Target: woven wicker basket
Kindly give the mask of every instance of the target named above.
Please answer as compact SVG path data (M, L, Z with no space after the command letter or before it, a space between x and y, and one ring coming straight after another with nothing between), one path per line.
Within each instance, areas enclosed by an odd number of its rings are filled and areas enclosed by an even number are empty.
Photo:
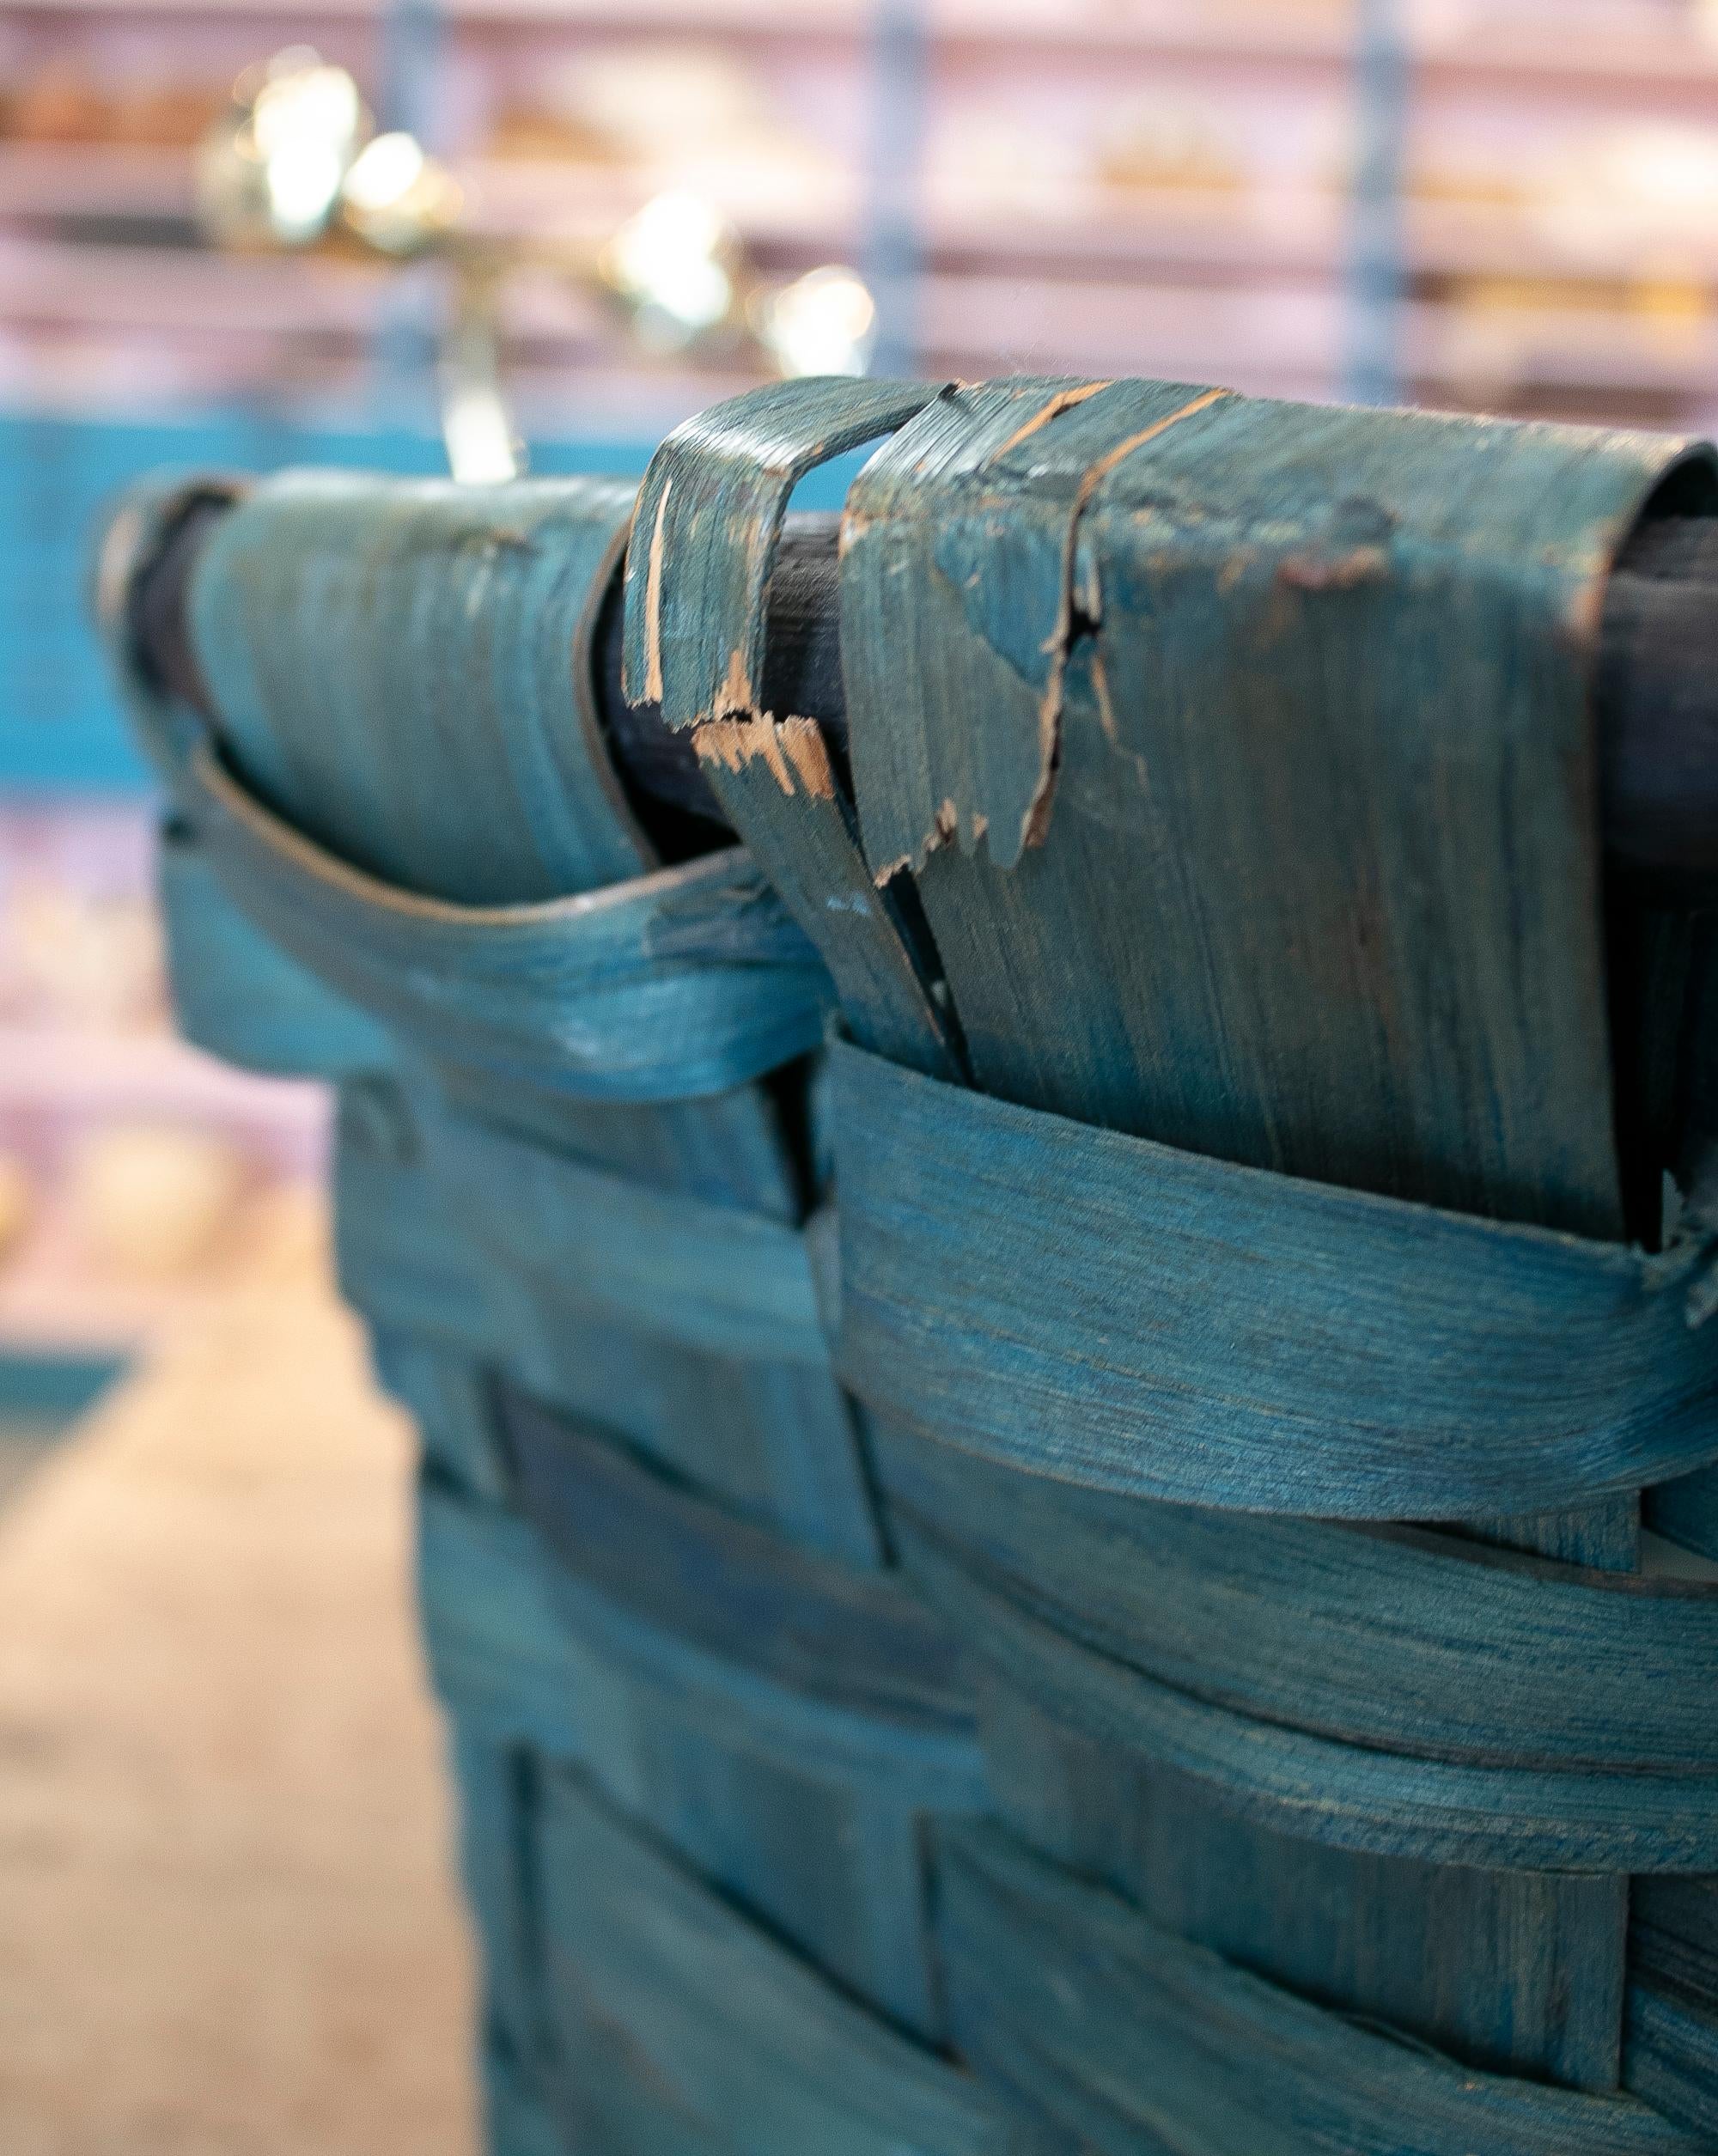
M1703 1191L1706 943L1601 885L1590 703L1606 568L1654 498L1714 488L1707 453L1648 438L1270 405L1180 384L1008 381L984 387L799 382L741 397L672 435L634 490L588 480L477 488L311 475L259 484L212 525L191 586L187 629L214 724L154 686L122 629L115 657L170 799L161 877L181 1023L214 1053L338 1085L336 1209L341 1282L422 1433L422 1609L463 1792L467 1879L484 1938L492 2145L512 2156L913 2156L1690 2152L1718 2146L1718 1348ZM845 511L839 589L850 770L812 719L769 707L768 598L787 498L813 465L880 438ZM610 764L592 687L594 624L623 574L628 694L685 730L740 846L671 857ZM1606 982L1622 938L1659 954L1660 994L1624 1023ZM163 491L132 506L136 559L186 499Z

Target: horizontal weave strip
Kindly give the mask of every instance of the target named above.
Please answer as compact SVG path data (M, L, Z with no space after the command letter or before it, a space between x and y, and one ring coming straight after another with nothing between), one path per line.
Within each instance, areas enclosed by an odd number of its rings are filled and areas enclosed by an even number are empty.
M643 1837L629 1830L571 1774L551 1777L544 1803L544 1934L552 1982L594 1999L633 2037L660 2078L722 2138L720 2145L754 2156L1018 2156L1039 2146L980 2086L849 2001Z
M515 2050L497 2031L484 2033L479 2052L485 2147L511 2156L565 2156L565 2147L541 2095L523 2073ZM673 2156L666 2146L661 2156Z
M416 1126L405 1093L391 1084L359 1081L341 1088L332 1172L335 1270L341 1294L370 1324L424 1337L488 1363L511 1345L503 1315L508 1306L448 1209L420 1160L399 1149L415 1145Z
M1684 1297L1701 1254L1691 1245L1667 1258L1240 1167L947 1086L841 1044L833 1051L833 1120L842 1204L842 1376L874 1410L969 1450L1075 1483L1206 1506L1362 1519L1448 1519L1558 1506L1666 1478L1718 1456L1718 1328L1690 1329Z
M903 1516L896 1523L905 1562L953 1629L1044 1712L1111 1745L1174 1767L1206 1783L1228 1811L1271 1829L1335 1847L1451 1864L1564 1873L1699 1873L1718 1869L1718 1776L1455 1764L1342 1743L1198 1700L1076 1641L1027 1613L999 1586L951 1556L929 1526Z
M231 899L284 951L424 1056L478 1067L491 1076L586 1099L639 1101L697 1098L741 1085L814 1046L820 1037L827 985L820 961L747 856L736 849L576 897L516 906L463 906L432 900L381 882L327 854L265 809L204 748L192 762L180 789L201 842Z
M984 2073L1012 2087L1097 2156L1130 2156L1161 2147L1191 2156L1694 2156L1709 2145L1633 2098L1593 2097L1478 2072L1321 2009L1159 1929L1115 1898L1039 1860L995 1830L974 1826L947 1831L941 1926L957 2040Z
M387 1033L365 1013L334 993L320 978L295 962L234 906L194 836L185 826L169 824L161 831L157 854L157 893L163 917L169 981L178 1030L205 1052L241 1067L273 1075L336 1080L391 1067L395 1053Z
M630 1458L622 1449L503 1386L498 1407L519 1474L522 1512L573 1577L605 1600L648 1624L796 1693L942 1739L966 1739L972 1729L970 1679L953 1641L895 1574L845 1566L801 1549L698 1498Z
M382 1324L368 1327L372 1373L379 1387L406 1411L416 1427L420 1444L420 1470L428 1479L498 1505L510 1505L515 1477L503 1448L488 1373L468 1355L430 1338Z
M373 1321L424 1333L516 1370L533 1367L543 1331L576 1315L624 1326L630 1333L728 1356L823 1369L829 1358L804 1234L763 1215L661 1191L448 1111L433 1099L433 1082L419 1073L405 1087L348 1088L335 1162L337 1266L343 1294Z
M829 1553L871 1564L879 1556L876 1522L850 1410L822 1356L734 1356L673 1338L673 1307L640 1326L628 1312L587 1308L559 1293L555 1270L496 1264L470 1232L461 1208L432 1174L423 1142L425 1083L383 1081L354 1082L343 1088L334 1163L336 1266L342 1293L377 1329L437 1344L486 1372L503 1371L527 1394L616 1432L770 1523ZM739 1249L749 1227L767 1237L770 1221L735 1209L728 1249ZM710 1337L710 1314L682 1308L690 1334ZM749 1290L739 1283L731 1300L743 1316ZM585 1225L600 1244L600 1223Z
M426 1166L452 1215L489 1263L541 1281L548 1301L603 1316L644 1334L719 1353L823 1366L830 1350L819 1315L804 1238L797 1230L762 1215L649 1185L500 1131L466 1116L433 1113L423 1119Z
M863 1695L890 1688L890 1672L859 1669L870 1632L854 1653L832 1654L828 1671L776 1671L755 1643L742 1641L736 1654L655 1574L612 1594L575 1578L508 1513L431 1491L440 1517L422 1588L437 1676L473 1731L579 1765L606 1797L831 1976L917 2036L939 2037L943 2016L929 1958L923 1839L929 1809L977 1810L983 1796L969 1702L939 1729L910 1697L903 1717ZM508 1658L485 1669L484 1651Z
M676 1718L703 1725L718 1743L756 1751L816 1778L874 1785L902 1803L940 1810L973 1810L984 1802L983 1768L969 1720L928 1715L921 1701L903 1713L894 1702L841 1696L839 1660L822 1684L800 1669L788 1678L770 1666L765 1642L740 1654L582 1581L547 1558L526 1523L430 1489L421 1501L420 1587L436 1689L466 1716L500 1737L529 1740L558 1758L586 1759L594 1738L580 1705L594 1686L621 1681L654 1694Z
M880 1425L873 1444L887 1493L1008 1582L1009 1593L1057 1628L1174 1686L1253 1714L1390 1751L1520 1765L1718 1769L1718 1725L1708 1693L1718 1658L1718 1591L1709 1585L1567 1566L1439 1534L1234 1513L1136 1500L1047 1479Z
M1703 2146L1718 2144L1718 2013L1711 2001L1674 1984L1637 1980L1630 1986L1625 2030L1624 2085L1659 2110L1703 2137Z
M596 1596L558 1593L562 1574L507 1513L433 1489L424 1524L423 1610L435 1677L478 1760L510 1753L528 1799L548 1761L576 1764L607 1800L828 1976L918 2037L940 2037L943 2014L930 1969L923 1866L926 1811L960 1794L972 1798L976 1751L969 1738L961 1747L962 1779L944 1774L950 1751L841 1715L689 1654ZM534 1936L539 1889L527 1849L525 1927ZM491 1921L498 1896L484 1897Z

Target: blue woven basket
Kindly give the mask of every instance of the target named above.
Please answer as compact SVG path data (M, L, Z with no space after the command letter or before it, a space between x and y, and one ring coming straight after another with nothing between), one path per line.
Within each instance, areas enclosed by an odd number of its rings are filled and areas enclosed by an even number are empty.
M479 488L307 475L259 484L212 526L190 588L189 633L215 723L155 689L120 630L114 655L170 801L161 879L181 1024L217 1055L335 1081L339 1274L423 1439L420 1593L463 1795L467 1876L486 1953L484 2050L496 2150L598 2156L1563 2156L1718 2148L1717 1360L1701 1084L1645 1117L1639 1071L1697 1053L1708 955L1693 944L1644 1024L1607 1001L1606 943L1676 933L1601 886L1590 703L1606 569L1639 517L1718 497L1709 454L1650 438L1269 405L1188 385L1014 381L984 387L797 382L745 396L677 431L633 490L583 480ZM847 504L839 583L850 771L811 718L767 708L768 597L787 498L813 465L880 437ZM593 701L594 625L623 575L628 691L691 742L741 847L665 861L610 764ZM175 513L168 493L135 504L139 551Z

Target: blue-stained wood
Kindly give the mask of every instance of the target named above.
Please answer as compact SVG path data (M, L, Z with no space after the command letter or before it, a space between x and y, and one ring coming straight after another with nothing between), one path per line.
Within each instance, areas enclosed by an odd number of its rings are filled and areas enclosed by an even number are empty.
M7 567L0 583L0 664L8 693L0 702L0 778L15 793L148 797L149 774L87 630L86 569L92 534L150 473L258 473L282 468L345 468L372 474L431 476L446 472L446 453L428 410L411 410L382 387L371 409L320 415L315 424L274 407L176 408L173 416L125 417L13 405L0 416L0 551ZM539 474L638 474L655 445L655 436L596 428L530 443L530 470ZM838 506L840 475L832 484L813 480L805 506Z
M422 1168L416 1121L409 1095L393 1076L369 1076L344 1083L337 1096L332 1182L335 1272L341 1293L370 1324L478 1359L490 1355L497 1336L497 1300L476 1254Z
M602 595L628 533L633 490L623 481L534 481L494 489L313 472L265 481L215 529L198 556L190 600L192 639L234 764L264 803L350 868L431 898L475 907L550 900L625 880L649 860L597 734L590 679L590 641Z
M499 1264L456 1186L442 1180L439 1148L425 1142L425 1126L445 1131L448 1120L420 1074L409 1088L393 1079L374 1078L342 1087L334 1158L335 1256L341 1291L377 1330L448 1348L502 1370L533 1396L602 1423L741 1511L853 1562L876 1563L880 1551L869 1488L848 1409L827 1369L790 1355L746 1355L688 1343L662 1316L622 1323L610 1298L562 1289L553 1265ZM627 1185L620 1227L632 1231L681 1163L665 1141L650 1175ZM765 1214L752 1219L718 1183L737 1245L794 1233ZM755 1128L743 1096L698 1105L717 1121L703 1144ZM588 1166L570 1182L586 1196L612 1188L605 1172ZM552 1185L568 1161L545 1148L540 1156L544 1179ZM598 1247L609 1238L610 1221L593 1213L583 1224ZM695 1312L680 1331L709 1342L712 1321ZM686 1140L698 1159L698 1127L670 1122L666 1136ZM738 1146L723 1155L731 1169L746 1161ZM703 1199L691 1215L709 1221ZM734 1306L756 1311L741 1293ZM600 1142L600 1123L585 1138Z
M159 834L156 888L165 934L169 984L178 1029L194 1045L228 1063L269 1075L336 1080L388 1069L396 1058L389 1035L375 1020L289 955L232 903L204 848L184 825L169 822Z
M927 1947L926 1812L930 1808L973 1812L984 1804L982 1772L970 1721L899 1713L887 1702L838 1698L833 1670L819 1698L814 1671L794 1683L763 1666L771 1642L763 1635L729 1655L721 1641L676 1631L672 1599L673 1580L653 1580L648 1558L627 1599L570 1579L519 1517L432 1487L421 1506L419 1576L426 1641L438 1690L473 1741L537 1759L576 1763L612 1802L663 1836L722 1891L905 2029L934 2036L941 2024Z
M844 659L860 819L873 860L926 859L921 886L982 1086L1020 1100L1233 1160L1471 1211L1607 1236L1620 1227L1603 991L1590 684L1605 569L1644 499L1686 451L1665 439L1276 405L1170 384L1002 384L943 398L886 443L850 490L842 585ZM1034 700L996 701L1022 669ZM1021 822L1037 818L1042 844L1020 850ZM1034 661L1050 621L1063 643Z
M1044 837L1059 774L1063 701L1080 624L1094 618L1097 601L1075 543L1095 492L1116 465L1170 428L1196 421L1228 393L1185 384L1021 377L957 390L894 437L856 482L844 521L843 651L850 700L869 710L882 698L902 701L893 723L850 727L867 849L879 866L920 868L945 844L966 845L1005 869Z
M897 1512L960 1550L1029 1615L1183 1693L1385 1753L1558 1770L1578 1766L1672 1774L1718 1770L1718 1725L1707 1693L1718 1656L1718 1595L1708 1583L1572 1567L1434 1533L1243 1514L1138 1501L980 1462L966 1452L882 1431L875 1449Z
M432 1111L420 1118L427 1170L489 1269L533 1282L544 1299L685 1346L725 1355L825 1367L830 1352L819 1315L804 1238L797 1229L767 1216L644 1184L462 1116Z
M861 826L870 858L923 862L917 885L978 1083L1015 1102L1246 1165L1483 1215L1610 1239L1624 1225L1604 990L1591 680L1606 564L1656 484L1695 451L1647 438L1270 405L1187 386L1039 384L957 391L909 423L873 459L850 493L841 592L850 745ZM1541 1518L1471 1515L1477 1532L1595 1562L1630 1563L1637 1506L1627 1489L1614 1500ZM1547 2013L1519 2013L1512 1984L1495 1995L1494 2038L1522 2032L1514 2064L1601 2087L1615 2083L1617 2028L1576 2057ZM1470 1914L1491 1938L1425 1976L1428 2029L1461 1970L1500 1966L1532 1915L1489 1889ZM1258 1919L1261 1950L1328 1896L1320 1863L1278 1862ZM1393 1900L1406 1952L1424 1879L1354 1878L1353 1922L1371 1933L1366 1894ZM1614 1998L1624 1946L1617 1895L1586 1949ZM1181 1820L1187 1861L1200 1863L1205 1824L1196 1803Z
M1718 1469L1709 1468L1661 1485L1648 1494L1645 1515L1648 1524L1660 1535L1709 1560L1718 1560Z
M624 681L630 700L661 705L667 723L681 728L708 719L758 716L763 710L768 587L783 516L798 481L822 464L894 430L941 394L942 384L812 377L765 385L692 418L674 431L654 456L639 491L636 522L638 541L627 552ZM694 562L697 587L678 585Z
M379 1386L409 1412L417 1432L425 1473L437 1483L498 1505L511 1501L515 1480L513 1464L503 1437L494 1381L483 1362L421 1332L373 1321L369 1328L372 1362Z
M627 1787L628 1763L650 1739L650 1721L634 1714L640 1697L674 1725L823 1784L893 1795L903 1813L935 1805L969 1812L982 1802L982 1769L971 1731L952 1717L938 1727L831 1696L821 1700L757 1668L758 1655L734 1660L569 1580L519 1514L431 1483L419 1505L419 1570L428 1644L439 1688L464 1719L502 1742L530 1743L550 1757L577 1759L611 1787Z
M659 870L624 807L590 720L588 634L613 566L613 490L527 490L523 499L314 482L265 488L230 516L198 569L192 626L218 715L210 742L187 740L175 775L178 812L232 900L386 1033L389 1063L344 1084L337 1155L337 1247L343 1288L376 1326L379 1375L422 1419L427 1468L422 1589L435 1668L467 1745L515 1763L530 1816L544 1762L569 1760L728 1896L740 1933L759 1922L843 1988L916 2037L938 2037L942 2007L928 1942L927 1812L984 1800L970 1706L936 1681L931 1620L876 1569L883 1552L855 1422L833 1382L800 1221L819 1188L806 1070L746 1086L815 1045L831 997L825 973L772 890L738 853ZM529 1962L549 1941L538 1872L526 1857L526 1938L492 1886L477 1896L503 1991L541 1989ZM490 2046L495 2087L538 2118L558 2040L512 2015ZM506 1402L509 1384L591 1425L571 1487L566 1438L548 1465ZM589 1528L595 1507L613 1529L634 1520L626 1559ZM947 2071L893 2036L906 2080ZM559 1561L502 1508L540 1517Z
M1718 1776L1593 1768L1453 1763L1403 1752L1350 1745L1194 1698L1047 1625L911 1527L901 1528L902 1547L913 1572L956 1636L972 1641L1000 1685L1014 1689L1042 1714L1097 1740L1114 1775L1146 1774L1154 1763L1171 1768L1193 1805L1258 1824L1279 1837L1376 1856L1415 1859L1422 1893L1440 1891L1429 1865L1514 1873L1699 1873L1718 1868ZM993 1784L1004 1810L1020 1775L1020 1763L986 1741ZM1587 1973L1608 1995L1621 1956ZM1404 1957L1414 1936L1410 1909L1397 1917ZM1281 1863L1259 1872L1266 1922L1272 1876ZM1499 2018L1517 2032L1521 2013L1512 2001ZM1232 1855L1211 1871L1232 1880L1238 1875ZM1613 1893L1605 1904L1620 1922L1623 1897ZM1568 2073L1579 2068L1561 2046L1557 2063ZM1497 2038L1481 2038L1477 2047L1500 2055ZM1472 1881L1452 1878L1451 1895Z
M431 1056L450 1099L510 1131L551 1142L589 1164L793 1223L807 1183L774 1096L734 1083L813 1045L827 984L779 902L739 854L661 871L628 811L594 723L589 679L591 630L618 563L631 493L607 482L543 482L505 492L312 474L260 485L225 521L197 567L192 624L198 659L220 716L218 749L196 762L204 810L240 850L237 874L320 966L356 975L394 1037ZM817 1514L820 1541L849 1552L879 1547L851 1424L825 1372L755 1365L641 1343L479 1264L481 1294L425 1279L464 1226L420 1178L411 1195L341 1205L342 1277L397 1304L402 1293L435 1325L510 1343L533 1390L605 1416L717 1484L781 1488L788 1516ZM340 1162L342 1183L390 1172L351 1155ZM414 1227L390 1233L391 1206Z
M1638 1488L1655 1483L1654 1525L1699 1550L1717 1354L1699 1190L1664 1253L1628 1248L1644 1159L1678 1160L1676 1087L1607 1023L1590 715L1593 644L1609 557L1665 472L1712 494L1710 460L1642 439L1263 405L1199 386L1023 381L984 387L779 384L680 429L653 461L625 573L629 679L695 746L751 853L661 868L607 762L589 685L593 624L615 593L628 490L277 481L226 515L197 570L192 627L219 716L211 730L138 685L139 721L176 795L180 1001L210 1045L342 1078L337 1197L342 1283L375 1326L378 1372L423 1426L422 1588L430 1654L469 1781L470 1880L487 1946L492 2135L601 2156L975 2153L1682 2155L1710 2138L1716 1928L1689 1872L1718 1865L1718 1743L1704 1706L1718 1603L1696 1559L1632 1574ZM768 691L769 591L783 509L803 473L881 434L844 523L841 615L853 769ZM261 923L289 957L254 971L266 1008L225 1013ZM808 1057L833 1001L856 1045ZM829 1367L831 1335L875 1428L852 1413ZM989 1806L1020 1839L956 1822Z
M510 1394L502 1410L521 1480L522 1511L582 1589L694 1650L838 1712L876 1714L907 1735L915 1729L956 1758L972 1733L970 1680L959 1645L898 1578L814 1557L679 1490L598 1436Z
M514 2085L510 2110L526 2095L529 2062L542 2047L544 1996L537 1947L531 1864L536 1781L529 1755L519 1745L492 1742L479 1727L454 1726L448 1731L449 1761L460 1781L460 1853L466 1888L475 1914L484 1975L481 2031L484 2055Z
M1631 1909L1635 1961L1639 1967L1702 2001L1709 2008L1718 2012L1718 1879L1636 1882Z
M942 1918L952 1971L956 2032L984 2068L1098 2156L1132 2156L1164 2147L1180 2156L1301 2156L1313 2149L1341 2156L1694 2156L1710 2144L1630 2098L1593 2096L1461 2068L1345 2015L1328 2013L1142 1919L1130 1908L990 1830L968 1829L950 1838Z
M234 902L271 940L418 1053L463 1066L496 1086L522 1086L596 1101L685 1100L730 1089L811 1050L820 1038L827 989L821 964L745 854L732 850L590 892L521 904L473 905L428 898L374 879L317 847L263 807L206 748L193 757L180 786L179 802Z
M612 1814L575 1775L555 1776L546 1794L542 1861L552 1983L575 2015L588 1993L629 2033L657 2082L705 2131L705 2146L746 2156L1039 2156L1039 2140L973 2081L914 2048L828 1986Z
M147 574L186 518L199 509L229 509L249 491L245 482L226 476L165 473L137 480L112 509L90 568L89 603L111 690L127 719L132 740L158 778L171 785L203 740L206 722L156 678L152 664L137 643L132 611L133 582Z
M1036 1474L1150 1497L1326 1516L1460 1520L1481 1512L1520 1514L1664 1480L1718 1455L1718 1326L1699 1325L1710 1239L1692 1236L1661 1255L1279 1176L1014 1106L838 1046L832 1099L842 1174L843 1375L877 1414Z
M767 609L783 518L795 484L828 459L909 420L938 393L929 387L812 380L765 386L674 430L653 458L640 492L639 527L649 544L629 552L625 625L628 693L656 703L665 725L694 728L694 744L712 790L736 830L771 866L771 880L789 911L823 954L854 1036L884 1056L941 1076L955 1075L960 1058L934 991L913 920L903 917L899 888L880 887L860 843L850 796L814 719L768 708Z
M1623 2085L1670 2116L1718 2144L1718 1878L1635 1880L1631 1897L1631 1982L1624 2031Z
M1718 2002L1710 1995L1643 1976L1631 1986L1624 2037L1624 2084L1629 2090L1700 2138L1702 2147L1718 2145Z
M1552 2078L1579 2075L1584 2059L1609 2043L1618 2017L1624 1971L1614 1961L1595 1964L1589 1949L1593 1928L1617 1922L1630 1883L1616 1874L1525 1873L1443 1865L1313 1842L1230 1808L1212 1783L1089 1734L1065 1716L1045 1712L1012 1685L989 1684L981 1690L985 1739L1007 1819L1028 1842L1078 1874L1106 1884L1157 1925L1340 2013L1355 1996L1369 2000L1368 2024L1398 2031L1409 2022L1448 2057L1507 2074L1512 2057L1530 2046L1542 2053ZM1187 1817L1201 1819L1200 1862L1185 1861ZM1285 1870L1298 1885L1293 1897L1280 1891Z

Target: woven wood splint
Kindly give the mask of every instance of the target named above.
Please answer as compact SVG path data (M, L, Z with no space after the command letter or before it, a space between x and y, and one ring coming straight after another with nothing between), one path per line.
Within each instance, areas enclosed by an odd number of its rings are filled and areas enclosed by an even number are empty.
M492 2141L509 2156L1690 2156L1718 2142L1718 1347L1706 1185L1710 953L1687 923L1605 890L1597 827L1591 676L1607 567L1654 498L1718 495L1709 452L1647 437L1268 404L1191 385L1024 381L977 386L807 381L753 392L679 429L633 488L581 479L480 488L305 474L257 484L216 524L196 566L188 629L216 723L165 697L118 630L115 659L168 795L161 886L182 1026L215 1054L336 1084L338 1258L385 1383L419 1423L423 1620L463 1789L467 1875L484 1940ZM844 512L839 592L850 756L765 695L771 574L789 496L814 465L876 440ZM668 860L611 764L595 712L592 636L624 577L627 691L691 742L740 845ZM1661 995L1624 1024L1608 985L1621 939L1653 954ZM180 496L136 502L141 548Z

